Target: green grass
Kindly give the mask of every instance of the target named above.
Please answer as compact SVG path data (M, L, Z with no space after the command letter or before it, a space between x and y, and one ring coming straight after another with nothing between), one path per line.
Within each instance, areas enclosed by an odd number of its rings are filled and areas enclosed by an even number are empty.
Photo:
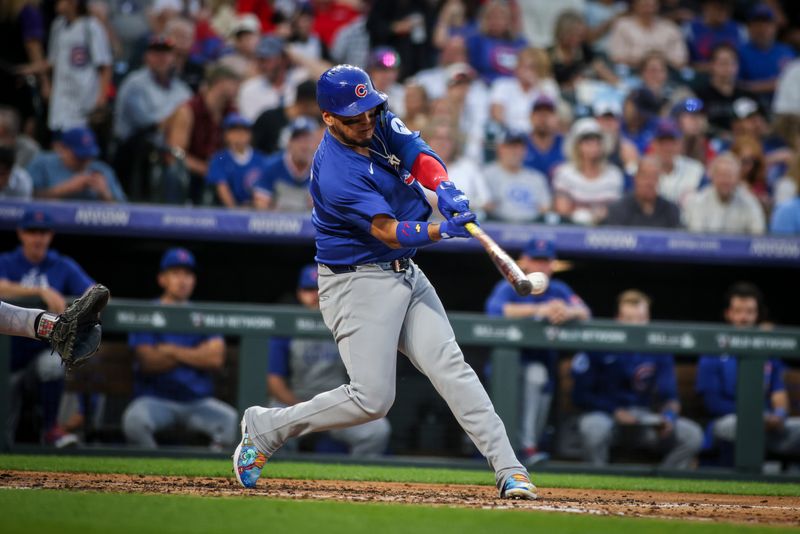
M20 533L56 532L60 534L123 533L139 534L146 532L170 533L189 532L196 534L219 532L287 534L351 534L362 532L387 534L400 533L424 534L501 532L505 534L547 532L559 533L672 534L677 531L695 534L782 532L789 529L695 522L684 522L521 511L463 509L308 501L292 501L255 498L224 498L112 494L39 490L0 490L0 524L5 534Z
M59 456L0 455L0 469L78 472L201 476L232 476L230 462L225 460ZM576 474L534 473L534 483L543 488L573 488L671 492L706 493L775 496L800 496L800 484L656 478ZM427 483L492 485L494 480L490 470L469 470L328 464L284 462L278 459L268 464L266 475L274 478L412 482Z

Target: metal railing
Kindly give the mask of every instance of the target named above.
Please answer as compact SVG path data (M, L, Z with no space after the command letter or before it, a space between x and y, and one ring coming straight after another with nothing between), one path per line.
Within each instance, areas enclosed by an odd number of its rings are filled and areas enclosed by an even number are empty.
M492 348L492 364L491 389L496 410L504 421L512 443L516 442L520 367L519 354L521 348L549 348L559 350L574 350L663 352L675 354L716 354L731 353L739 357L737 395L737 413L738 419L735 454L735 468L747 474L760 472L764 457L763 405L764 393L762 362L768 358L800 359L800 329L777 329L769 331L750 329L736 329L720 324L692 324L656 322L643 326L628 325L599 320L556 326L528 320L510 320L477 314L455 313L449 316L459 343L464 346L487 346ZM103 330L108 333L143 332L219 333L240 338L236 405L240 411L263 402L265 393L264 376L270 336L327 338L331 336L319 313L292 306L270 306L212 303L193 303L189 306L159 306L150 302L126 299L114 299L103 314ZM0 335L0 420L7 421L9 401L9 337Z

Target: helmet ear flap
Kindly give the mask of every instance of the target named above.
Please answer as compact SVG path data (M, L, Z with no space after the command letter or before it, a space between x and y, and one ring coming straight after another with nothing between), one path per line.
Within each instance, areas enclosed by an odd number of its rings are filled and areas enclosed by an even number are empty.
M381 127L386 127L387 125L388 101L384 101L384 102L380 104L377 108L378 119L380 123Z

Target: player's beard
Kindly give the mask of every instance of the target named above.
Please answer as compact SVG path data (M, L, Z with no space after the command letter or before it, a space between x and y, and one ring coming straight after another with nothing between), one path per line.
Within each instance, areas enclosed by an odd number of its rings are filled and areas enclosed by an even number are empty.
M369 134L367 138L362 140L357 140L352 138L343 132L336 124L331 125L332 133L341 141L345 144L352 146L358 146L356 147L366 148L370 146L373 134L374 134L374 127Z

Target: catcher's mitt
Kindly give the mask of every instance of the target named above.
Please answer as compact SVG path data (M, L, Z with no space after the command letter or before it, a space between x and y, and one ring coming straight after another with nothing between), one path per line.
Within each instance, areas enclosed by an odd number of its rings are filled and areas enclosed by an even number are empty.
M58 315L43 313L37 326L37 335L41 338L49 341L54 350L60 355L64 364L70 369L74 368L82 364L98 350L103 332L100 323L100 313L107 304L109 297L109 290L103 285L97 284L92 287L82 296L69 305L63 313Z

